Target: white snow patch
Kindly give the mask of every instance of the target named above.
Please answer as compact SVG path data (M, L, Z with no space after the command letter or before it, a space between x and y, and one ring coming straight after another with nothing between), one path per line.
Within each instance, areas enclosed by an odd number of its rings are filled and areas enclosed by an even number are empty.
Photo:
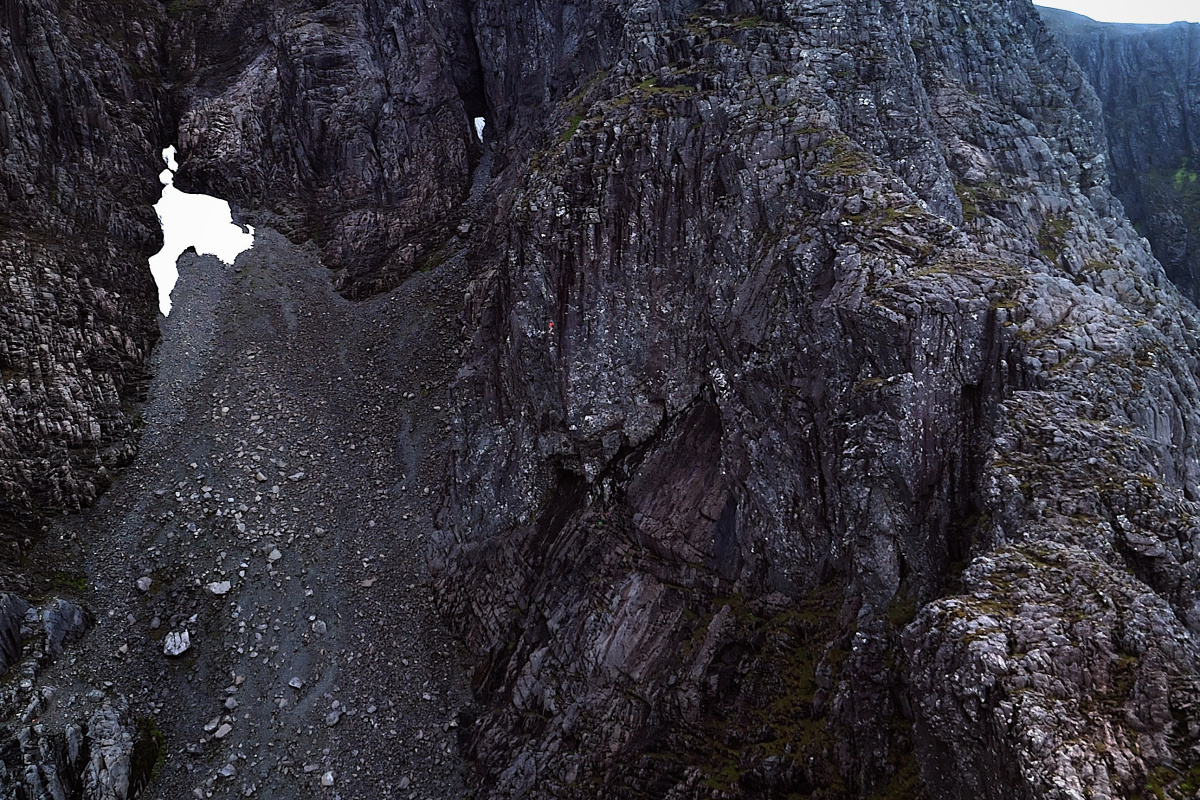
M484 129L486 125L486 121L484 117L476 117L474 120L474 124L477 135L480 141L482 142Z
M149 260L150 268L159 290L160 310L164 316L169 315L171 308L170 295L178 279L177 258L190 247L194 247L199 255L214 255L226 264L232 264L240 254L253 246L254 230L251 226L242 227L234 223L228 201L206 195L185 193L173 186L174 172L179 168L175 158L176 147L165 148L162 155L167 167L159 176L164 187L161 199L154 205L164 233L164 247Z

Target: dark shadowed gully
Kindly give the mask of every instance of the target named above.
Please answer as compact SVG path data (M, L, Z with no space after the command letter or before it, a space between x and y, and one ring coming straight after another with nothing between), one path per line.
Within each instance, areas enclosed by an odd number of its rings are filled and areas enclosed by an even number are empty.
M1044 800L1195 797L1200 789L1200 316L1183 292L1195 292L1196 25L1138 30L1049 14L1060 41L1026 0L575 0L122 1L11 0L0 13L0 547L0 800L169 798L818 798ZM146 258L160 245L152 214L159 148L178 140L181 188L226 197L259 236L234 267L186 255L173 315L156 326Z

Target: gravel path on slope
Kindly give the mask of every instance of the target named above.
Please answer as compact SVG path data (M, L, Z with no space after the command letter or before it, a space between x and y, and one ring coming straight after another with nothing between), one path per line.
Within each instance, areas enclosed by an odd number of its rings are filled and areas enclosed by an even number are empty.
M331 291L329 274L310 253L263 227L253 248L231 268L211 258L183 257L172 316L164 322L139 459L90 512L62 522L58 539L75 537L88 584L82 601L101 618L73 658L59 662L45 679L59 688L46 718L72 719L104 697L128 697L131 717L164 732L166 757L143 797L459 798L465 795L456 742L457 711L466 701L465 660L434 614L424 563L444 464L448 381L453 374L466 267L457 257L368 302L350 303ZM187 632L191 648L177 658L164 655L166 637Z

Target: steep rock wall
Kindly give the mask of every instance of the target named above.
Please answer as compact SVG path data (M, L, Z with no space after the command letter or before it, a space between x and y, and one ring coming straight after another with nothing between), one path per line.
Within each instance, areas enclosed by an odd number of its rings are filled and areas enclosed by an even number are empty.
M1054 9L1041 9L1041 14L1070 51L1103 102L1111 171L1116 192L1138 230L1149 238L1168 275L1193 302L1200 301L1200 157L1200 24L1182 22L1169 25L1129 25L1098 23L1078 15Z
M445 604L479 655L479 717L463 734L485 797L742 796L1118 797L1153 788L1182 798L1190 786L1195 614L1196 322L1107 191L1100 102L1028 3L636 3L523 7L481 2L473 10L487 90L510 161L494 184L500 210L477 255L493 265L469 298L476 343L461 377L461 423L437 563Z
M436 4L358 0L330 3L288 2L262 9L261 4L232 1L172 4L172 66L181 85L175 99L180 116L181 188L210 192L249 209L265 208L275 212L271 222L297 240L315 240L328 267L338 270L338 288L349 297L363 297L393 286L415 269L428 265L459 220L456 210L469 192L472 172L481 152L471 118L487 115L466 4L461 0Z
M122 404L136 398L145 376L146 360L156 335L153 286L145 261L162 240L152 208L159 189L157 143L167 138L158 2L138 2L119 5L74 4L66 14L57 3L24 0L5 4L0 19L0 186L0 547L0 577L17 582L20 546L42 514L74 509L93 500L114 467L127 462L134 452L135 424Z

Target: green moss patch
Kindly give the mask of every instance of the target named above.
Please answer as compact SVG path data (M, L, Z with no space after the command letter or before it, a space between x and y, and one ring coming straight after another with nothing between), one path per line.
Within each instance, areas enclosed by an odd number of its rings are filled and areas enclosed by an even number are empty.
M1072 229L1072 224L1069 220L1051 214L1045 218L1039 230L1037 237L1040 253L1047 261L1056 262L1065 250L1065 236Z

